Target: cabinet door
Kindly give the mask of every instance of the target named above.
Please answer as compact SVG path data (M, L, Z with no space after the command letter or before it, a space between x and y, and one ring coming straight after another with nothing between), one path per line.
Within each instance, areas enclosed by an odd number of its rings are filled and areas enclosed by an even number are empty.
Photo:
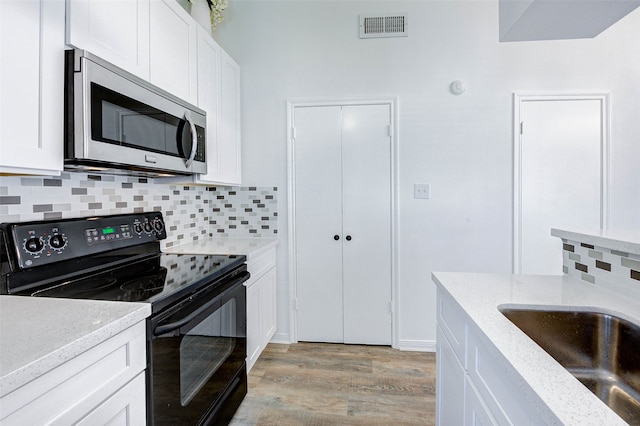
M342 194L343 230L343 253L344 343L391 345L391 339L391 168L390 105L385 105L343 106L342 153L342 167L343 185Z
M440 426L456 425L460 425L464 424L464 418L465 408L464 404L465 398L465 372L460 362L457 358L451 346L438 325L437 330L437 352L436 356L437 364L436 389L436 424Z
M2 0L0 7L0 173L59 174L63 167L63 119L64 41L65 1L57 0L24 1Z
M261 335L260 316L261 312L259 287L257 282L253 282L247 287L246 294L247 302L246 306L247 312L247 372L249 372L259 356L262 350L261 341Z
M227 184L241 184L241 152L240 77L240 67L226 52L222 51L219 71L220 79L220 95L218 129L218 144L217 148L218 158L218 181Z
M298 341L343 342L342 263L342 224L341 197L342 186L341 167L341 134L342 130L341 109L339 106L295 108L295 231L297 296L298 306L297 317Z
M262 348L266 347L269 342L275 333L277 324L276 311L276 268L272 268L259 279L260 289L260 310L261 336Z
M193 104L197 104L197 60L196 55L197 43L196 39L197 25L188 13L174 0L153 0L150 5L149 44L149 81L161 88Z
M468 376L465 380L465 425L472 426L495 425L510 425L513 423L507 422L500 422L496 421L480 396L471 379ZM520 423L524 425L528 423Z
M149 12L150 0L120 0L106 1L84 0L67 0L67 44L80 49L85 49L111 63L144 79L149 79Z
M217 133L219 104L219 92L220 88L219 77L221 49L217 44L202 27L198 26L197 30L198 34L197 55L198 62L197 67L197 80L198 106L206 111L206 148L207 170L207 174L202 174L197 177L199 183L215 182L219 180L218 149L218 137Z

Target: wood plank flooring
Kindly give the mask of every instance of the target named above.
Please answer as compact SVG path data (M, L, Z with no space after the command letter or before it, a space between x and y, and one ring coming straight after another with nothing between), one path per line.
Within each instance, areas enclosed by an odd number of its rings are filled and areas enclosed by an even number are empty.
M269 344L248 376L249 391L231 422L230 426L265 425L315 425L435 425L435 353L403 352L389 347L309 343L299 343L290 345Z

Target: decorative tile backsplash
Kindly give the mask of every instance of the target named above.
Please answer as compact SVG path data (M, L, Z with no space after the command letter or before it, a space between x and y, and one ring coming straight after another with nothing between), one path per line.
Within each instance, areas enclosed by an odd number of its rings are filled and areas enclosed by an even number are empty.
M277 232L277 187L209 187L193 185L172 184L164 178L157 179L110 175L65 172L59 177L40 177L0 176L0 222L20 222L151 211L161 211L165 219L168 237L162 242L163 248L210 237L274 237Z
M617 251L609 248L596 246L578 241L563 239L563 272L581 279L585 281L611 290L640 301L640 256L636 254Z

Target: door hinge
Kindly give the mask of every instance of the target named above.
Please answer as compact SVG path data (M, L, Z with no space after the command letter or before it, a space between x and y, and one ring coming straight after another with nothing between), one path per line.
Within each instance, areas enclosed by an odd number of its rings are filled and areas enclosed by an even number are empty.
M522 122L520 122L520 128L519 130L521 136L523 133L524 123Z
M296 129L297 128L293 127L291 129L291 135L292 139L296 139Z
M389 309L389 313L392 314L393 314L393 303L391 300L388 305Z
M388 125L387 127L388 133L388 137L391 137L392 136L391 125Z
M293 300L292 299L293 309L297 311L298 309L298 300L299 299L295 298Z

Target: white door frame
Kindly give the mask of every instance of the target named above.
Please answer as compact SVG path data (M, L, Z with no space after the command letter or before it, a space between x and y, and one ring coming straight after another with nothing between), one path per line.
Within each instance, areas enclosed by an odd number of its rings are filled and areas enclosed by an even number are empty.
M295 191L296 185L294 172L295 168L294 123L294 110L298 107L380 105L389 105L391 113L391 127L390 131L391 143L390 159L391 163L391 225L391 294L392 348L399 348L399 323L398 318L399 308L397 242L398 203L397 199L398 171L397 163L398 159L398 98L391 98L362 99L346 98L312 99L291 99L287 101L287 129L288 207L289 287L289 327L290 340L293 344L298 342L297 331L297 310L296 243Z
M521 120L521 108L523 103L534 101L598 100L601 104L601 123L600 170L600 228L606 230L609 226L609 168L610 114L610 94L605 92L597 92L595 93L537 94L514 93L514 119L513 124L514 158L514 195L513 220L514 224L513 233L513 273L520 273L522 265L521 253L522 231L522 139L520 124Z

